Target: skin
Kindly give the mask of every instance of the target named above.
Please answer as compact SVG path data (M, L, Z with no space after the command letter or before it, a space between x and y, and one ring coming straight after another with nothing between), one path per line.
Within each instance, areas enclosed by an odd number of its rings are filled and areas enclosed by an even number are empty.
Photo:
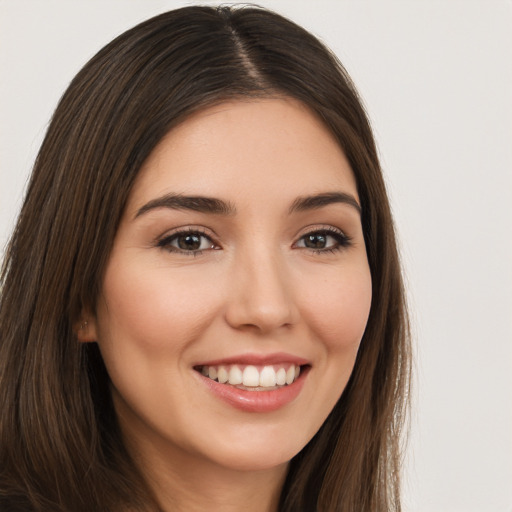
M290 213L290 208L297 199L315 194L342 192L359 201L354 175L339 145L319 119L298 101L284 98L224 103L196 114L166 135L145 163L135 183L114 242L95 316L83 315L89 324L78 335L83 342L98 342L112 382L113 399L127 446L142 468L164 510L275 511L289 460L298 453L318 430L341 395L351 373L369 313L371 298L371 281L359 212L356 206L341 201ZM247 354L269 354L284 352L308 360L309 369L298 397L276 411L260 413L241 411L214 395L194 367L200 362ZM237 210L229 215L163 207L139 210L164 194L213 197L224 201ZM182 229L198 230L203 251L180 251L177 238L168 238ZM325 245L317 250L306 247L305 234L323 232ZM324 230L329 229L350 237L348 246L339 246L338 239Z

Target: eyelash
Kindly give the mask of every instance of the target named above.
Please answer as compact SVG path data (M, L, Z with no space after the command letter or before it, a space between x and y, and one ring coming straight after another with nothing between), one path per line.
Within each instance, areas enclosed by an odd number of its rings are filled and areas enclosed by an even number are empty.
M169 252L181 254L189 256L200 256L206 250L215 250L219 248L209 235L204 231L199 228L192 227L186 229L180 230L157 241L157 247L161 248ZM308 250L315 254L331 254L351 246L352 240L349 236L337 229L329 226L330 227L324 227L310 231L301 236L298 241L293 244L296 248ZM186 235L197 235L199 239L203 238L207 239L212 244L207 249L187 250L172 246L171 243ZM335 240L335 244L331 247L321 248L296 247L299 242L304 240L308 236L314 236L312 235L331 237Z
M181 254L189 256L200 256L205 249L189 250L182 249L172 246L171 243L186 235L197 235L199 239L205 238L211 242L211 245L205 250L214 249L218 249L218 247L209 235L204 231L199 228L191 227L173 233L157 241L157 246L169 252Z
M308 236L317 235L330 236L337 242L331 247L316 249L315 248L301 247L301 248L310 250L315 254L331 254L349 247L352 245L352 238L350 237L340 230L331 226L327 226L319 229L315 229L304 234L299 239L294 245L303 240Z

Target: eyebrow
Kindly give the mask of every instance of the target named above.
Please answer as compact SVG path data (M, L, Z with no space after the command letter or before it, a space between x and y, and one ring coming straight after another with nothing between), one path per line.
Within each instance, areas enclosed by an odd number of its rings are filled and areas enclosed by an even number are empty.
M237 209L230 203L217 198L202 196L188 196L170 193L152 200L137 210L135 219L152 210L160 208L166 208L178 210L190 210L205 213L221 215L234 215ZM346 204L356 209L359 214L361 214L361 208L354 196L343 192L330 192L307 196L298 197L292 204L289 209L289 213L300 212L310 210L319 209L328 205L338 203Z
M292 204L289 210L290 213L319 209L328 205L338 203L346 204L354 208L361 216L361 206L353 195L342 192L330 192L307 196L297 198Z
M233 205L220 199L202 196L187 196L180 194L176 194L170 193L152 200L147 203L138 210L134 218L136 218L152 210L159 208L166 208L178 210L190 210L205 213L221 215L233 215L236 211Z

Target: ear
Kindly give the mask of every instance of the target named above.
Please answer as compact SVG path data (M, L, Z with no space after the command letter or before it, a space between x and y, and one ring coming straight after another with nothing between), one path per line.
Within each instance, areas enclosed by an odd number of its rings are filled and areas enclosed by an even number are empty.
M97 333L96 320L94 316L83 312L80 316L79 320L73 325L73 329L79 341L83 343L93 342L97 342Z

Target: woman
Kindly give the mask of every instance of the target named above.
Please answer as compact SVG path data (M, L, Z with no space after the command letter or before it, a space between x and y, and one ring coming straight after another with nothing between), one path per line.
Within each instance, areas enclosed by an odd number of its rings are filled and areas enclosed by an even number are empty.
M400 510L399 489L400 441L409 372L409 351L404 297L390 211L369 124L352 83L337 60L309 33L278 15L258 8L190 7L159 15L124 33L98 53L74 79L57 108L39 154L3 269L0 317L2 509L15 511L168 510L365 511Z

